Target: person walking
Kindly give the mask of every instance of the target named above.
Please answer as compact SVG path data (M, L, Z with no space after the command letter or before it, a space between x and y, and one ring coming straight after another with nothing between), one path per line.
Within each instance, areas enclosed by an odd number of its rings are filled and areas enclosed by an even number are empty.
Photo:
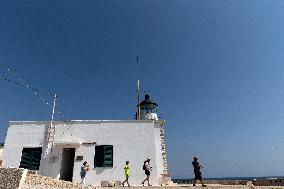
M82 164L80 173L81 179L81 184L85 184L85 177L88 170L89 172L89 164L88 166L87 161L84 161L83 166Z
M150 171L152 171L152 167L150 165L150 160L152 159L148 158L146 159L148 160L144 161L143 170L145 171L146 177L144 181L142 183L143 187L146 180L148 184L148 186L153 186L151 185L150 184L150 178L149 180L150 176Z
M192 164L194 168L194 172L195 178L193 180L193 186L196 186L196 180L200 180L200 181L202 185L202 187L206 187L205 183L204 185L202 179L202 174L200 170L200 169L204 167L200 165L197 160L199 159L196 157L194 157L194 162L193 160Z
M125 177L126 177L125 181L123 181L122 185L123 187L125 182L127 182L128 186L130 187L130 185L128 181L130 174L129 165L129 161L126 161L126 164L124 168L125 172Z

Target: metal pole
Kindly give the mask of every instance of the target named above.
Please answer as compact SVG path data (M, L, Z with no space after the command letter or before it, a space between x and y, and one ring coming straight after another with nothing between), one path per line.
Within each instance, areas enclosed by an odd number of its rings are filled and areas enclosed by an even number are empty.
M138 106L137 115L137 120L140 120L140 83L138 79L137 86L137 92L138 104L137 108Z
M53 106L52 111L51 124L53 123L55 111L56 102L57 94L54 94Z
M138 101L137 110L137 120L140 120L141 119L140 112L140 83L139 79L138 79L137 84L137 97ZM139 63L139 57L137 56L136 62ZM139 78L139 68L138 70L138 78Z
M52 112L50 126L48 129L47 139L46 142L46 146L44 158L48 156L47 155L51 152L52 154L52 150L54 142L52 141L54 141L53 136L54 138L55 129L53 125L55 110L57 94L54 94L54 99L53 101ZM45 174L45 169L43 170L44 172Z
M53 144L55 131L54 122L53 124L54 120L54 117L56 104L57 94L54 94L54 98L53 102L52 113L50 127L50 132L49 137L52 137L52 139L50 138L48 139L52 141L51 146L51 150L53 146Z

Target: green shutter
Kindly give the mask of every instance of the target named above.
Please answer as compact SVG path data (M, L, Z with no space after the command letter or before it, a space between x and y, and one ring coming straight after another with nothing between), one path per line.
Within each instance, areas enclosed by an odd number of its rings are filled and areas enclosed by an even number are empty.
M113 146L111 145L102 145L100 146L96 146L95 148L95 152L94 163L95 167L113 167Z
M95 159L94 166L97 167L103 167L103 163L105 162L103 162L104 156L104 150L103 146L96 146L95 149Z
M20 165L19 167L31 170L39 170L40 162L41 158L42 148L40 147L38 148L23 148L22 153L22 155Z
M113 167L113 146L104 146L104 166L107 167Z

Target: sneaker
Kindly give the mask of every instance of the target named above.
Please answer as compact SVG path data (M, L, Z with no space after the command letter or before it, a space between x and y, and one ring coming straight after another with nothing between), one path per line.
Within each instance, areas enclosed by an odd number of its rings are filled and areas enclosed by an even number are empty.
M196 184L193 184L193 186L196 186Z
M202 187L206 187L208 185L203 184Z

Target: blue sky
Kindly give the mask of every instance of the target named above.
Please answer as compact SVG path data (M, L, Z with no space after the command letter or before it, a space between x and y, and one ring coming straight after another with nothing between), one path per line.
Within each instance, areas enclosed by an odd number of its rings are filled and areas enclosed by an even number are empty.
M204 166L203 175L207 177L283 175L284 165L284 85L284 36L284 1L278 0L216 0L183 0L175 1L171 0L143 1L132 0L116 1L95 1L91 0L77 1L64 0L60 1L8 1L2 0L0 6L0 76L17 81L19 78L42 91L36 95L30 90L0 79L0 141L4 141L9 120L49 120L51 116L50 106L42 102L41 97L51 102L51 98L46 92L59 92L57 110L62 112L67 119L133 119L136 111L136 81L140 78L142 91L150 91L150 95L159 105L159 110L167 121L166 136L169 170L173 178L189 178L193 177L191 161L195 154ZM12 67L16 77L6 70ZM136 63L136 56L139 56L140 63ZM63 119L57 113L56 120Z

